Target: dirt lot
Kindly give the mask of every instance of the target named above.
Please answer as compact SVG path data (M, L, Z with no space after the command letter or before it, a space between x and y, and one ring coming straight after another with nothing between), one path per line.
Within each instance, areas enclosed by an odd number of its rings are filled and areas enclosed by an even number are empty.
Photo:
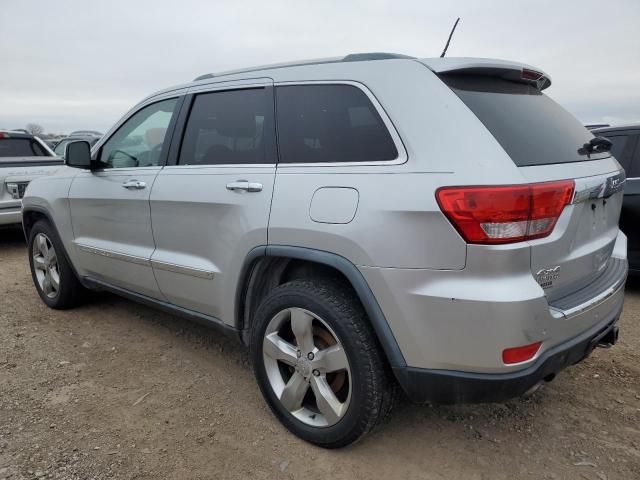
M39 300L30 279L21 232L0 230L0 479L45 478L81 479L125 478L148 479L260 478L411 479L640 479L640 282L629 284L620 343L612 350L597 350L587 361L561 374L551 385L527 400L516 400L500 405L428 407L401 402L389 421L359 444L340 451L322 451L291 436L269 412L254 381L244 348L203 328L110 295L101 295L82 308L67 312L49 311Z

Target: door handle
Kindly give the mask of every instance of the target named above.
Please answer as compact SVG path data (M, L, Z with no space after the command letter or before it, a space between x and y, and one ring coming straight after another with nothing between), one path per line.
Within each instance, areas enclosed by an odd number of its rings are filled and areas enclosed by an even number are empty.
M261 183L251 182L244 180L239 180L235 182L231 182L226 185L227 190L234 191L261 192L264 186Z
M128 180L122 184L123 187L127 189L145 189L146 187L146 182L135 180Z

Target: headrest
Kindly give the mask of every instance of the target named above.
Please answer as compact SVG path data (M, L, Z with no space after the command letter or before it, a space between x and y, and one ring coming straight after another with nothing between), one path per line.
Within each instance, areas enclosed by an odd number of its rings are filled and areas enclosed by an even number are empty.
M253 138L256 134L256 120L255 115L253 112L240 109L236 110L226 111L221 114L218 113L215 123L215 128L220 135L236 138Z
M344 111L333 111L322 109L314 111L309 111L304 114L299 116L296 121L298 134L303 137L312 138L322 138L328 135L332 137L342 130L348 127L348 120Z
M145 134L145 140L148 146L152 148L162 143L164 140L167 128L152 128L147 130Z

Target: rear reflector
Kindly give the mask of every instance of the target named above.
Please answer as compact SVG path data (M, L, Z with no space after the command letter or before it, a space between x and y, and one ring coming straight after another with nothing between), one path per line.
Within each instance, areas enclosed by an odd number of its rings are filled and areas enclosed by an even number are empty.
M543 342L537 342L535 343L519 347L505 349L502 353L503 364L514 364L523 362L532 359L536 355L540 348Z
M574 180L566 180L522 185L497 186L443 187L437 190L436 199L442 211L468 243L479 244L504 244L544 237L550 234L564 208L572 199L574 188Z

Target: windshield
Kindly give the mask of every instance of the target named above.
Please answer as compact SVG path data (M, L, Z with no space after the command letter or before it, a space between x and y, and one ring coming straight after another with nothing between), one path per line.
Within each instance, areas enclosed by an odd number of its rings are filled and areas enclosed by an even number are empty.
M592 139L593 135L572 115L533 85L513 82L496 77L473 75L449 74L440 77L473 112L498 141L517 166L527 166L564 163L600 159L608 157L609 153L587 155L582 147Z

